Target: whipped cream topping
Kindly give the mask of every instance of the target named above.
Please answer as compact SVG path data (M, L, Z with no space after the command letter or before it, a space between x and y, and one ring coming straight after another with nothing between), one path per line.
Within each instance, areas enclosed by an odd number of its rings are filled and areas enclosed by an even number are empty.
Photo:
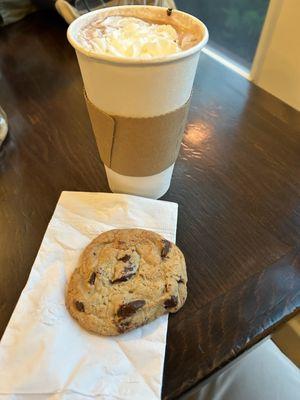
M179 44L179 37L177 31L170 25L157 24L145 21L141 19L133 17L110 16L102 21L93 21L82 29L78 35L79 42L86 48L91 51L101 54L106 54L119 57L149 59L168 55L179 52L182 50Z

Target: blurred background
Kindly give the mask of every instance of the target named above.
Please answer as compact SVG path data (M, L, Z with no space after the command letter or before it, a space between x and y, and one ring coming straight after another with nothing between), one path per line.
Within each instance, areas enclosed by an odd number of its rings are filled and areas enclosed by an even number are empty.
M210 35L209 46L217 51L224 54L236 62L250 69L252 63L263 24L269 4L269 0L208 0L176 0L177 8L192 14L202 20L208 28Z

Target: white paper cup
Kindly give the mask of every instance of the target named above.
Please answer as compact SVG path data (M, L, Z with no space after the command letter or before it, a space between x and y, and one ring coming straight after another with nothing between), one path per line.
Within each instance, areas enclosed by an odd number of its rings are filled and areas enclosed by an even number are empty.
M70 25L67 35L70 43L75 48L87 96L94 105L108 114L129 117L151 117L161 115L175 110L185 104L190 97L200 53L208 39L208 31L204 24L196 18L186 13L177 10L173 10L171 17L167 17L167 8L148 6L122 6L101 9L81 16ZM172 24L193 32L198 37L198 43L189 49L160 58L145 60L130 58L123 58L96 53L83 47L77 39L78 31L92 20L96 18L105 18L112 15L133 16ZM131 177L119 174L105 167L110 188L114 192L126 193L155 198L161 197L169 188L173 170L174 164L158 174L147 177Z

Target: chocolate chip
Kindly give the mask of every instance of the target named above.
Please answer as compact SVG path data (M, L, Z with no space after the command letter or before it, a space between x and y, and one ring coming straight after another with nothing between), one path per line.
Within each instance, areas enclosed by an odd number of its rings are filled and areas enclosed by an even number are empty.
M137 271L135 270L137 269L135 264L131 263L129 263L129 264L125 266L124 271L125 273L129 273Z
M161 258L165 258L169 252L171 247L171 242L170 242L167 240L163 239L162 241L163 245L161 252Z
M126 262L130 260L130 255L127 254L123 256L123 257L118 259L118 261L121 261L125 263Z
M93 252L93 255L96 256L96 252Z
M92 272L92 274L91 274L88 282L90 285L94 285L96 277L96 272Z
M110 281L110 283L114 284L116 283L125 282L127 281L135 275L135 273L130 274L124 275L120 277Z
M84 303L83 303L79 301L75 301L75 306L78 311L83 312L85 311Z
M137 300L124 304L121 305L117 312L117 316L121 318L126 318L134 314L139 309L145 305L145 301L143 300Z
M178 304L178 300L177 296L172 295L170 299L168 299L164 302L164 306L165 308L169 308L176 307Z
M124 264L118 263L117 263L115 267L114 273L110 281L110 283L114 284L115 283L125 282L132 278L136 273L138 269L138 265L134 263L128 262Z
M117 326L119 333L123 333L129 329L130 327L130 322L128 321L124 322L122 322Z
M172 8L168 8L167 11L167 15L170 16L171 16L173 9Z
M184 281L182 277L180 277L179 280L176 281L179 283L184 283Z

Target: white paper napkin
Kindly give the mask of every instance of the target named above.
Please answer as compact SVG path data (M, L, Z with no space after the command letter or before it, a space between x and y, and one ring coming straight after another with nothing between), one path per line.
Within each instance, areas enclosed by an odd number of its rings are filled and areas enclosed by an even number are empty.
M177 204L120 194L67 192L63 192L47 229L27 283L22 293L0 344L0 399L65 400L85 400L90 399L113 400L144 400L160 399L168 317L164 316L145 326L123 335L113 338L96 336L85 331L72 319L65 308L64 299L65 285L76 265L80 254L84 247L99 233L110 229L135 227L154 230L170 240L175 241L177 218Z

